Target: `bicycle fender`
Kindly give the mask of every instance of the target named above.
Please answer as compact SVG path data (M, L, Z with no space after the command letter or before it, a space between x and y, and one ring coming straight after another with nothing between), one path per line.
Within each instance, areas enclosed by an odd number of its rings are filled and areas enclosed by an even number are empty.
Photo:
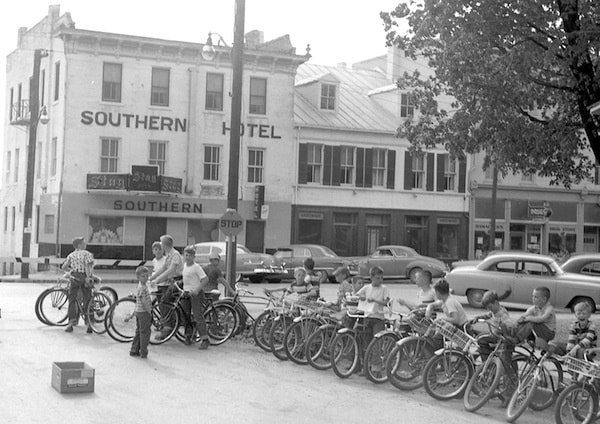
M350 333L354 334L356 332L352 329L348 328L343 328L337 331L339 332L336 333L341 334Z
M397 333L392 330L386 329L375 334L373 337L377 339L382 337L388 334L392 334L396 339L399 339L399 337Z
M318 327L319 330L331 329L329 328L333 329L337 327L335 324L324 324Z

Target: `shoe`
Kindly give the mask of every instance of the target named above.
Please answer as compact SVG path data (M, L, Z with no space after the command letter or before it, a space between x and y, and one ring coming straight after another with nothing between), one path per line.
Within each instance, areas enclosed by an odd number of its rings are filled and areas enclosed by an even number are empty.
M198 348L200 350L204 350L208 349L209 345L209 341L207 339L203 339L205 340L202 340Z
M140 353L139 352L131 351L129 353L130 356L135 357L140 356Z
M86 329L86 333L91 334L93 331L91 327L89 327Z
M147 359L147 356L149 355L145 354L141 354L140 357L142 359Z
M65 329L64 331L69 333L72 332L73 332L73 325L71 324L69 324Z
M191 345L192 343L192 341L191 336L186 336L184 342L185 345Z

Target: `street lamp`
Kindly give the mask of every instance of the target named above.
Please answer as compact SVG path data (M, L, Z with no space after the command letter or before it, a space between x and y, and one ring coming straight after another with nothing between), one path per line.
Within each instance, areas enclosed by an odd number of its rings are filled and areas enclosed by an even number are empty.
M227 199L227 209L237 211L238 205L238 195L240 135L241 118L243 62L245 5L245 0L235 0L234 40L232 51L232 61L233 75L232 80L230 140L229 169ZM234 287L236 268L236 236L227 236L227 280L230 287ZM212 40L212 35L219 35L219 41L227 46L222 36L215 33L209 33L208 39L202 50L202 55L205 60L214 60L216 53Z
M29 276L29 264L27 261L30 254L30 250L32 226L32 214L35 165L37 130L38 123L47 124L49 119L46 107L39 108L39 83L41 59L48 56L47 50L37 49L34 52L33 74L30 80L29 107L29 121L23 120L19 124L29 126L29 131L27 157L27 168L24 215L23 220L22 252L21 257L25 260L21 265L21 278L26 280Z

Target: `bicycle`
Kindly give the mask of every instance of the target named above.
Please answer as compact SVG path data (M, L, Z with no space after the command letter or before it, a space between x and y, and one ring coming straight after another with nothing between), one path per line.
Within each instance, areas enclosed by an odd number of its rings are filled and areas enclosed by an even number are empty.
M271 301L271 297L267 296L267 297L255 295L254 293L247 289L248 284L239 282L235 284L235 295L232 297L225 297L216 301L215 304L225 303L233 307L237 315L237 326L234 332L234 336L242 333L247 330L252 330L255 324L256 320L249 312L245 304L264 304L266 301L268 306Z
M70 273L68 272L58 277L55 285L42 291L37 298L34 307L35 314L39 321L46 325L53 326L66 326L68 323L67 315L68 311L68 290L70 283ZM100 286L97 290L103 293L114 303L118 298L118 294L114 289L108 286ZM90 282L95 287L103 282L99 276L93 276L88 278Z
M285 351L284 343L286 331L291 325L296 317L300 315L300 310L298 306L299 299L289 300L291 299L284 299L282 306L273 308L272 310L273 314L272 323L269 330L268 343L272 354L277 358L281 360L287 360L288 358ZM288 289L286 293L291 293Z
M150 343L156 345L165 343L174 336L181 341L185 341L187 328L194 322L190 308L184 302L189 299L189 293L177 283L174 283L174 297L172 302L159 302L154 305L151 312L152 322L151 328ZM217 290L206 292L204 317L207 325L209 341L212 345L222 344L232 336L237 324L237 317L235 311L230 305L224 304L215 305L212 296L221 293ZM194 341L199 342L199 335L195 333Z
M254 321L252 327L252 335L256 345L262 349L269 352L271 351L269 343L269 336L273 321L277 314L277 309L283 307L285 299L285 297L290 291L286 288L282 288L270 290L265 287L263 290L266 296L267 302L265 309ZM281 292L281 296L275 296L277 292Z
M438 319L433 322L436 333L442 335L444 342L443 347L435 352L423 369L423 374L422 378L425 391L436 400L447 400L462 396L474 371L477 351L476 339L467 333L466 324L463 326L463 330L444 320Z
M506 413L506 420L511 423L518 419L528 407L538 411L548 408L553 404L563 386L563 371L559 361L548 349L548 345L546 341L536 337L534 344L524 348L528 351L527 361L518 372L518 381L517 386L509 401ZM536 347L540 347L540 353L536 352ZM527 343L533 343L528 338ZM535 396L535 402L533 402Z
M429 318L425 317L423 309L414 309L407 317L406 322L412 330L412 334L399 340L393 348L387 358L385 364L386 374L391 384L398 389L407 391L417 389L423 385L423 370L426 364L434 354L435 349L430 337L427 334L434 321Z
M600 419L599 407L600 385L600 365L589 360L589 353L599 350L597 348L587 350L584 354L584 359L579 359L572 356L564 356L562 360L567 372L571 373L573 377L572 383L562 390L556 401L554 415L556 424L588 424Z
M288 359L297 364L302 365L308 364L308 359L306 355L306 343L311 334L322 325L328 322L327 318L332 311L322 302L317 301L311 304L299 304L297 307L301 315L296 317L288 328L285 333L283 343L284 351Z
M36 300L35 307L35 312L38 319L44 324L52 326L66 326L68 323L68 297L70 280L68 272L58 279L56 285L43 291ZM83 298L80 293L77 298L77 313L94 333L98 334L102 334L107 330L104 326L104 318L107 311L112 303L111 298L105 292L110 292L115 290L103 285L98 289L95 288L101 281L100 277L92 276L87 279L88 284L90 284L92 292L90 300L87 305L83 305Z
M501 328L485 320L478 320L477 322L488 324L489 334L494 334L498 339L493 345L493 349L483 363L477 366L465 390L463 401L465 409L470 412L475 412L492 399L497 397L503 403L508 401L512 392L508 395L510 389L516 387L518 383L517 379L518 371L523 369L528 357L515 349L519 347L514 345L504 335ZM483 334L478 339L487 335Z

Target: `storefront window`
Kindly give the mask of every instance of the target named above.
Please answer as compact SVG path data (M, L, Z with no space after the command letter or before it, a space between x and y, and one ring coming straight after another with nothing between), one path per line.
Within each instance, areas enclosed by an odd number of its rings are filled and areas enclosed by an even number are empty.
M88 243L95 244L123 244L123 217L111 217L89 216L89 234Z
M322 232L323 214L319 212L300 212L298 218L298 230L297 243L309 243L322 244Z
M428 255L427 235L426 233L427 225L427 218L422 216L406 216L406 244L414 249L419 253L423 255Z
M334 213L334 220L333 249L339 256L350 256L355 250L355 246L357 235L357 215L348 213Z
M558 259L561 259L569 253L571 253L575 251L576 234L574 232L556 231L552 231L552 228L549 236L548 253Z
M214 219L207 219L203 220L188 220L188 238L187 244L191 245L202 242L214 241L218 241L219 239L218 220Z
M437 231L437 257L440 258L458 259L458 225L438 224Z
M367 233L367 252L372 253L378 246L388 244L389 240L390 226L390 215L366 215Z

